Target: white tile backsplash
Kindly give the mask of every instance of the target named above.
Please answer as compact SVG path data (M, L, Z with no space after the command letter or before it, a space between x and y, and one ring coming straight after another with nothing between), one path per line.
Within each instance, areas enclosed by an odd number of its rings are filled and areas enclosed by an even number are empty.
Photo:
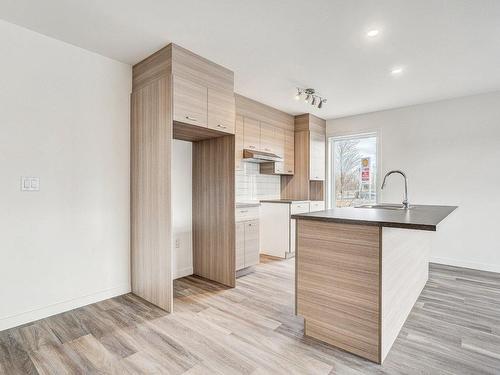
M265 199L280 199L280 176L259 174L259 164L255 163L243 162L241 164L241 168L236 170L236 202L255 201Z

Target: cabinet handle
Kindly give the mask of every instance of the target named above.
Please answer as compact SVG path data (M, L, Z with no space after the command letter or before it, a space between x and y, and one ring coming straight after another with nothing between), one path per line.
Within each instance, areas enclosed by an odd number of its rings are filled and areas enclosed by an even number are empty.
M251 149L255 149L255 146L250 145L249 148Z
M218 124L217 127L225 129L228 127Z
M246 213L249 211L247 210L241 210L240 213Z
M288 173L292 173L292 170L288 170Z
M189 116L185 116L186 119L188 120L197 122L197 119Z

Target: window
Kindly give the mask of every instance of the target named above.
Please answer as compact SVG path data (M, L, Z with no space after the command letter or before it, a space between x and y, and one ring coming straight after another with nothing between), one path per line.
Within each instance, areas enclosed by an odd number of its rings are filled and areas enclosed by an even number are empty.
M329 138L329 169L328 184L329 186L328 207L348 207L366 204L377 203L377 187L376 183L377 171L377 138L376 134L364 134L355 136L343 137L335 137Z

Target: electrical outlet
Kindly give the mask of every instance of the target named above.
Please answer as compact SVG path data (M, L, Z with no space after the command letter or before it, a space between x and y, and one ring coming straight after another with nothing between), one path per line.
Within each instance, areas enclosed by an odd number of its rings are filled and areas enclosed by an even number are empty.
M37 177L22 177L21 180L21 190L24 191L39 191L40 189L40 179Z
M175 248L180 248L180 239L177 238L175 241Z

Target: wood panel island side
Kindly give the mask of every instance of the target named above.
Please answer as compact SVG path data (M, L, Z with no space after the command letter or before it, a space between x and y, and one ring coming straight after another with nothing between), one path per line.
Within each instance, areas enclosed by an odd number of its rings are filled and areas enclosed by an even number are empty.
M365 208L348 208L334 209L292 216L296 221L296 314L304 317L304 328L305 334L375 362L382 364L411 310L427 281L430 255L430 240L439 223L458 207L452 206L429 206L419 205L407 210L396 210Z

